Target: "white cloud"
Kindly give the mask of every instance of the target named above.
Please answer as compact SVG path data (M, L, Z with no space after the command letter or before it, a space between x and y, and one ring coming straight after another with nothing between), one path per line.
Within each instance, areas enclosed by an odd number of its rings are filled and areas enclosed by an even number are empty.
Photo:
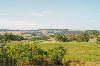
M92 22L96 22L96 20L94 19L89 20Z
M48 11L44 11L42 12L33 12L32 15L35 16L43 16L41 17L46 16L52 14L54 14L54 12Z
M85 15L85 20L89 22L96 22L96 21L95 17L93 17L89 15L87 15L86 17Z
M37 13L33 12L32 15L33 16L45 16L45 15L41 13Z
M35 29L39 27L40 26L33 21L22 21L16 20L18 21L14 20L8 20L0 19L0 28L4 29L2 28L7 29Z
M43 11L43 14L47 14L45 15L50 14L54 14L54 12L48 11Z

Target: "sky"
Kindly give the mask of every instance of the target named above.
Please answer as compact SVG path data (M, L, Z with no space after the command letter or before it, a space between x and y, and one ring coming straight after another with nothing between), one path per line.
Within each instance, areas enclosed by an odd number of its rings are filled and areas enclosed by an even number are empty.
M0 29L22 29L26 30L27 28L27 30L40 29L67 29L84 30L100 30L100 0L0 0Z

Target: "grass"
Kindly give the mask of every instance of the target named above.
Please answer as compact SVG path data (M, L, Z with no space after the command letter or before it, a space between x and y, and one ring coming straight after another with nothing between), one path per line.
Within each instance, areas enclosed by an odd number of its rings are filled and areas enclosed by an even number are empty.
M67 54L64 56L63 61L71 60L75 60L88 61L100 61L100 45L95 43L89 42L67 42L65 43L61 42L57 42L43 41L45 42L41 42L37 43L37 46L45 50L46 50L59 46L65 46L63 47L67 48ZM34 42L33 41L27 42L24 41L20 42L11 42L6 45L11 47L12 47L12 48L18 44L24 44L22 45L27 44L28 44L32 46L34 45Z

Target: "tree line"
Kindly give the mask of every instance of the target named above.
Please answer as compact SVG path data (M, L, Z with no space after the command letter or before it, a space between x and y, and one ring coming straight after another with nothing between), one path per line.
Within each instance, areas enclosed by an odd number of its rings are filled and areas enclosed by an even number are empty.
M91 39L94 39L95 38L97 43L99 43L100 41L100 37L99 32L95 31L91 32L85 31L79 34L69 34L65 35L59 34L53 35L50 37L55 38L56 41L63 42L75 42L73 41L80 42L87 42Z
M19 35L15 35L11 33L6 33L1 35L0 36L0 43L3 43L13 41L20 41L26 39L24 37Z

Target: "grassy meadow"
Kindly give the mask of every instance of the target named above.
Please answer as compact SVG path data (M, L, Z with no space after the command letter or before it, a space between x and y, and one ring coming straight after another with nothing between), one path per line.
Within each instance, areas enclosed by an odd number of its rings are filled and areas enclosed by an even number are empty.
M12 48L15 46L17 46L19 44L26 45L27 44L33 46L34 46L35 43L36 45L44 50L48 51L49 49L54 48L58 46L62 46L66 48L67 49L67 53L66 54L62 60L64 61L62 62L70 60L78 60L88 62L93 62L91 61L95 62L99 62L100 60L100 45L95 43L96 42L61 42L47 41L38 42L30 41L20 41L22 42L16 41L12 41L14 42L7 43L6 47L7 46L8 46Z

